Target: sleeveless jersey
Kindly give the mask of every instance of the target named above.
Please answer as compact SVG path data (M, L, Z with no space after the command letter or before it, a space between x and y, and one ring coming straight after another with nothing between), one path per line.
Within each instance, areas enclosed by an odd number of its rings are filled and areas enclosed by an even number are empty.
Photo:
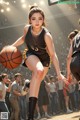
M41 55L48 54L46 50L46 44L44 38L45 33L49 31L44 27L42 27L42 32L41 30L40 34L36 35L36 36L32 34L31 29L32 29L30 25L27 33L25 37L25 42L28 48L28 52L29 51L34 54L39 55Z
M75 55L75 54L80 52L80 33L78 34L74 37L73 46L72 44L73 50L73 55L71 56Z

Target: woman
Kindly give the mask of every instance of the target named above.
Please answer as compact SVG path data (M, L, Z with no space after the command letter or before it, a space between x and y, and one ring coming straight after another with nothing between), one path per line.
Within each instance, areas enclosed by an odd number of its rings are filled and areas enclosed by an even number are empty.
M43 79L48 71L49 66L50 62L50 57L52 61L56 70L57 76L59 80L65 79L63 75L61 74L58 60L55 50L53 40L51 35L48 30L44 27L45 25L45 21L44 23L45 19L44 12L38 7L33 6L30 8L29 17L29 25L26 25L24 29L24 35L18 39L15 43L11 44L16 47L17 47L24 43L25 41L27 48L26 57L24 61L24 63L29 69L30 70L32 71L32 76L30 86L29 104L29 111L28 120L33 120L34 111L37 100L40 84Z
M71 75L71 72L73 74L77 81L79 81L80 79L80 31L76 30L74 30L74 31L70 33L68 37L71 42L71 44L68 55L67 60L67 78L69 81L69 79Z

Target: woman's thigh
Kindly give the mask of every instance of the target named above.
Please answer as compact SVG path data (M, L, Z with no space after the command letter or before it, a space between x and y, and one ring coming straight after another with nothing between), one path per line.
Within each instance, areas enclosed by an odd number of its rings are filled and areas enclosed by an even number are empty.
M43 70L44 68L40 60L37 56L33 55L29 55L31 56L28 56L27 60L25 62L27 66L29 69L29 70L33 71L38 70Z
M34 73L38 70L44 71L43 78L42 78L43 80L48 71L49 67L47 67L43 66L43 65L38 57L34 55L29 55L31 56L28 56L27 60L25 62L27 66L29 69L30 70L33 72L33 77L34 75Z
M43 80L48 71L49 67L47 67L43 66L43 65L38 57L34 55L31 55L27 58L26 63L26 64L30 71L31 70L33 73L33 75L35 71L39 70L43 71L44 70L43 78L42 78Z

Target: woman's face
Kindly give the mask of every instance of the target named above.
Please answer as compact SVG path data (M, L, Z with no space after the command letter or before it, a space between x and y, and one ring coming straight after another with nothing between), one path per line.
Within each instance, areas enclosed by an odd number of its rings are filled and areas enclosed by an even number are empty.
M39 13L35 13L31 16L30 21L31 25L35 28L40 28L43 24L44 20L43 16Z

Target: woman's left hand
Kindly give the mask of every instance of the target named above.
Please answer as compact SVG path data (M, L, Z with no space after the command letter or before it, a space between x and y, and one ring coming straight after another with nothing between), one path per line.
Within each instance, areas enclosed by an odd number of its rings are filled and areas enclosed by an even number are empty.
M60 73L58 76L58 80L62 80L65 84L69 85L69 83L66 77L63 77L65 76Z

